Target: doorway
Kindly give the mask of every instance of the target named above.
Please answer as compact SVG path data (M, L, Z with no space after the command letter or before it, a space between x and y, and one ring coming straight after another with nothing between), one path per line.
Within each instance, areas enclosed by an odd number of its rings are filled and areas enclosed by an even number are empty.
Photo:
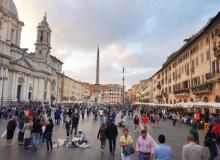
M19 85L17 87L17 102L20 103L21 95L21 87L23 86Z

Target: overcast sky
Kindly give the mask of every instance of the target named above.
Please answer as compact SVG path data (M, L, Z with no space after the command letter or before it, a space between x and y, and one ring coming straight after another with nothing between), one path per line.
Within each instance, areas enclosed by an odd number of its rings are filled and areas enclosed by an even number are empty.
M52 29L52 49L51 54L64 61L63 70L66 75L78 80L95 83L95 67L97 46L100 45L101 62L100 67L100 83L122 83L122 67L125 66L126 70L126 84L129 88L131 84L133 84L149 77L159 69L169 55L183 45L183 40L189 37L203 27L211 17L215 16L220 10L220 0L14 0L18 10L19 19L25 23L23 29L21 47L29 48L29 51L34 51L34 44L36 40L36 26L43 18L45 11L47 12L48 23Z

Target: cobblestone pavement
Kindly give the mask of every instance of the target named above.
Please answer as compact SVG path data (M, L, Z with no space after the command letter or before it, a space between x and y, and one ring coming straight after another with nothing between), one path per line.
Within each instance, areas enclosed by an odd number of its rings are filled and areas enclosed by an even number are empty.
M120 160L120 149L117 142L116 155L117 156L113 157L111 156L108 150L108 142L106 146L104 153L102 154L100 150L100 144L97 138L97 134L99 126L99 121L94 120L90 117L80 121L79 127L84 131L91 142L91 148L87 149L73 148L67 148L63 146L58 146L60 147L51 152L47 152L46 148L46 144L41 143L37 152L33 152L30 150L23 150L23 148L17 144L17 136L14 137L13 144L11 148L7 147L4 139L0 138L0 160L110 160L114 159L116 160ZM151 123L148 129L149 133L158 144L157 138L160 133L166 135L167 142L172 148L174 152L174 160L181 160L182 148L183 145L186 144L186 137L189 133L189 127L184 125L173 127L171 120L161 121L159 128L153 128ZM65 129L63 123L60 125L55 125L53 139L53 141L57 141L59 139L65 138ZM128 119L128 126L130 135L136 140L138 136L138 134L134 132L132 119ZM0 122L0 131L1 135L4 131L7 124L3 122ZM204 135L201 131L200 134L200 142L202 142ZM132 160L136 160L137 155L135 153L132 157ZM119 127L119 133L118 140L122 133ZM220 159L219 156L216 160ZM117 117L119 117L120 113Z

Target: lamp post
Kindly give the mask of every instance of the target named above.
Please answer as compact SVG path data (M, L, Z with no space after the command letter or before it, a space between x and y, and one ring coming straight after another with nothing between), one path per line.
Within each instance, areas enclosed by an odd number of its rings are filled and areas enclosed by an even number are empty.
M123 80L122 78L123 82L123 99L122 100L124 106L125 100L125 88L124 84L125 78L124 79L125 68L123 66Z
M1 82L2 80L2 90L1 103L1 107L3 107L3 99L4 95L3 97L4 91L4 81L8 79L7 78L6 76L1 76L3 77L0 77Z

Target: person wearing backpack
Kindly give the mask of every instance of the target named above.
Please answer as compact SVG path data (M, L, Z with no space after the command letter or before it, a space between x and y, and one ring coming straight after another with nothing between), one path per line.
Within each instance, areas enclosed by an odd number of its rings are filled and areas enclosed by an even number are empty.
M98 132L97 139L100 139L101 145L101 152L103 152L105 148L106 140L107 136L106 135L106 128L104 123L102 123L100 127Z
M216 158L218 154L217 149L216 140L216 136L213 125L212 125L208 127L210 128L209 129L205 137L205 145L209 148L210 154L210 159L208 160L214 160L215 156Z

